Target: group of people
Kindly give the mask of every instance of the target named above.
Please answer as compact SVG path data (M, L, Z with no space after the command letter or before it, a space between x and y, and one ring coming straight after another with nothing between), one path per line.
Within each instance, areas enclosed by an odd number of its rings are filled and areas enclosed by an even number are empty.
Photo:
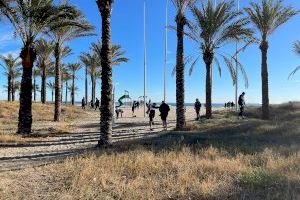
M239 96L238 103L240 109L240 113L239 111L238 117L244 119L245 117L245 105L246 107L245 100L245 92L244 92ZM201 106L202 106L198 98L197 98L194 104L194 108L196 113L196 120L199 120L200 118L200 114ZM236 105L232 102L227 102L229 103L225 103L225 108L228 107L233 107Z
M169 105L167 104L163 101L162 102L159 107L158 105L157 107L156 103L151 103L151 101L150 99L148 104L147 102L147 112L146 112L149 116L149 122L150 130L153 130L152 125L154 125L153 118L154 120L155 114L155 109L159 109L160 115L163 125L164 130L167 130L167 119L170 109Z
M91 109L96 109L94 110L100 109L100 102L98 98L97 97L94 103L93 100L90 101L89 106ZM87 103L86 99L84 98L86 97L83 97L81 103L82 109L86 109Z
M234 102L228 102L224 104L224 107L227 108L234 108L235 106Z

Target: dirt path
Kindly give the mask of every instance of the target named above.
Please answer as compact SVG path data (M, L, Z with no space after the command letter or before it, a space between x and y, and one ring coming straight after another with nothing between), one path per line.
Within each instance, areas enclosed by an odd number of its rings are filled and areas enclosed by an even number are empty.
M83 118L73 121L70 125L74 130L72 133L64 134L46 138L26 144L16 146L14 145L4 147L0 147L0 172L22 169L31 166L38 166L46 164L50 162L57 161L64 159L70 156L74 156L93 150L95 147L99 138L99 112L92 112ZM162 131L161 123L158 118L157 118L153 127L153 131L150 131L148 125L148 119L141 116L135 117L131 117L127 116L116 121L117 126L113 128L113 141L117 141L142 137L150 137ZM169 128L174 128L175 124L175 119L170 119Z

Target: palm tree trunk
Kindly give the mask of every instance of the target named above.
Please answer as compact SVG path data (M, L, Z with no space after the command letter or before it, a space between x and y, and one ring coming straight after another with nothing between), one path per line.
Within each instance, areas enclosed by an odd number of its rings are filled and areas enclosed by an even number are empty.
M92 81L92 88L91 95L91 99L94 104L95 100L95 77L93 76L91 77Z
M96 83L97 79L95 77L94 80L95 78L93 85L94 83L93 88L93 102L97 101L96 100Z
M209 119L212 117L212 89L211 68L214 54L211 52L208 51L208 50L203 53L203 59L206 65L206 118Z
M65 104L67 104L68 100L68 81L66 81L65 86Z
M111 46L111 20L112 0L108 0L104 1L100 0L97 0L97 4L101 14L102 20L102 41L101 58L102 74L101 78L102 82L101 91L101 102L100 133L100 139L98 142L98 146L107 146L111 145L112 139L112 120L113 114L112 103L112 69Z
M85 101L86 105L88 102L88 66L86 66L85 71L85 99L86 103Z
M261 73L262 81L262 119L267 120L269 119L269 93L268 80L268 76L267 59L268 45L268 41L265 39L262 40L260 47L262 55L262 69Z
M41 101L44 105L46 102L46 76L47 78L46 71L46 67L44 66L42 67L43 71L42 69L42 75L41 90Z
M14 79L10 82L12 83L11 86L11 93L12 101L15 101L15 80Z
M34 100L35 102L36 100L36 77L34 77L33 84Z
M61 96L62 98L61 91L61 63L60 65L61 59L61 55L60 42L58 42L56 43L55 52L55 72L56 72L55 79L55 106L54 121L60 121L61 107Z
M32 123L32 74L33 64L36 58L36 54L33 48L32 49L28 43L22 50L20 56L22 60L23 71L21 83L20 96L20 103L18 129L17 133L20 134L29 134L31 133Z
M183 35L185 22L184 18L177 17L176 19L177 27L177 46L176 67L176 129L182 130L184 128L185 124L185 118L184 99L184 94L185 96L184 87L184 56Z
M75 75L73 75L72 80L72 105L74 105L75 101Z
M10 103L11 99L11 95L12 87L11 78L12 80L11 75L8 75L7 86L8 89L7 90L8 94L7 92L8 98L7 99Z

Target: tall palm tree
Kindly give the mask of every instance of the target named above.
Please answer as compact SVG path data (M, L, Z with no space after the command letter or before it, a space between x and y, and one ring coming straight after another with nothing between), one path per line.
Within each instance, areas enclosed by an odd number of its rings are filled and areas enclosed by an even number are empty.
M194 0L172 0L176 10L176 17L175 17L177 36L177 45L176 66L176 128L179 129L183 129L185 125L185 119L184 98L185 93L184 86L184 43L183 45L184 28L187 24L187 20L185 14L188 7L193 4Z
M89 69L92 64L93 66L94 59L92 53L81 53L80 58L79 56L80 60L85 67L85 100L87 104L88 101L88 79Z
M56 85L55 94L55 104L54 121L60 121L61 107L61 93L60 89L61 81L61 64L62 50L65 44L66 43L77 38L93 35L89 32L95 28L89 24L86 20L82 13L76 7L72 6L70 9L71 15L67 17L63 16L60 20L64 26L56 27L52 27L48 33L51 37L55 43L55 74L56 72L55 81Z
M200 55L198 54L191 67L190 72L191 73L198 59L202 56L204 62L206 67L206 118L212 118L212 86L211 71L213 60L217 65L221 76L221 70L220 63L216 57L221 57L228 68L234 83L236 82L236 77L231 60L235 59L235 56L229 57L221 51L223 46L235 40L244 41L248 45L253 40L252 37L253 31L245 26L250 22L246 18L242 17L240 12L235 11L234 2L221 2L215 5L209 0L207 4L201 3L201 7L200 9L196 3L190 8L194 17L194 23L189 26L190 33L188 34L193 41L200 47ZM238 65L244 76L246 84L248 85L246 73L239 62Z
M1 56L0 54L0 61L4 62L3 63L2 65L0 62L0 66L5 70L5 74L7 77L7 100L10 101L12 100L13 89L14 85L14 81L16 77L20 70L19 65L20 67L19 57L15 57L11 54L6 55L8 56Z
M78 90L79 92L79 88L76 86L75 85L74 89L72 85L68 87L68 92L69 90L71 99L75 99L75 95Z
M94 102L95 102L96 94L96 85L97 75L98 75L100 71L101 73L101 68L98 64L98 62L96 62L96 58L97 58L94 53L91 58L90 63L88 70L89 75L90 73L91 85L92 83L91 92L91 101Z
M71 94L71 98L72 96L71 101L72 105L74 105L75 101L75 79L77 79L76 73L80 70L82 66L81 65L80 63L71 63L73 64L68 64L67 66L70 76L71 76L72 84L71 89L72 87Z
M44 40L46 39L39 39L36 43L37 59L37 65L41 72L41 101L44 105L46 102L46 86L47 72L47 68L49 68L52 63L51 60L51 58L53 54L53 42Z
M66 89L70 86L68 84L71 79L71 75L68 70L67 65L62 64L61 73L61 91L63 95L63 91L64 85L65 83L65 104L67 104L68 100L68 89ZM62 95L61 97L61 101L63 101Z
M32 74L33 64L36 59L36 52L34 46L34 44L39 35L43 32L51 25L60 26L59 16L69 15L69 13L64 9L54 6L52 0L16 0L12 5L13 14L11 14L11 22L16 32L19 36L23 43L23 47L21 51L20 56L22 60L23 71L21 85L20 95L20 99L19 120L17 133L22 134L30 134L32 125Z
M100 138L98 142L98 146L107 146L111 145L112 133L112 124L113 110L112 105L113 101L112 94L112 66L111 43L111 21L112 7L114 0L96 0L97 5L101 15L102 21L102 37L101 60L102 71L101 82L102 83L101 90L101 105L100 112L101 110L100 123Z
M267 57L269 45L268 39L274 31L289 20L293 16L297 14L298 12L294 10L291 6L287 6L283 5L283 0L262 0L260 5L260 3L251 2L250 7L244 8L249 17L252 23L258 31L260 35L260 45L259 47L261 51L262 61L261 66L262 88L262 119L269 120L269 89L268 72Z
M53 103L54 99L54 97L55 83L53 82L48 82L47 85L48 89L52 90L51 91L52 98L51 98Z

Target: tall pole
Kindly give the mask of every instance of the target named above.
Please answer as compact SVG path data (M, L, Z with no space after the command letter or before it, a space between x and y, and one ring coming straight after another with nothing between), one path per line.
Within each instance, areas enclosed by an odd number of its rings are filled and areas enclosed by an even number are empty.
M166 103L166 81L167 69L168 49L168 6L169 0L166 0L166 14L165 35L165 52L164 69L164 100Z
M144 1L144 117L146 117L146 77L147 79L146 75L147 65L146 66L147 62L147 58L146 53L147 55L146 40L146 1Z
M236 59L235 57L236 61L236 76L235 91L235 107L237 111L238 109L238 39L236 42ZM239 13L239 6L240 8L239 1L239 0L237 0L237 9Z

